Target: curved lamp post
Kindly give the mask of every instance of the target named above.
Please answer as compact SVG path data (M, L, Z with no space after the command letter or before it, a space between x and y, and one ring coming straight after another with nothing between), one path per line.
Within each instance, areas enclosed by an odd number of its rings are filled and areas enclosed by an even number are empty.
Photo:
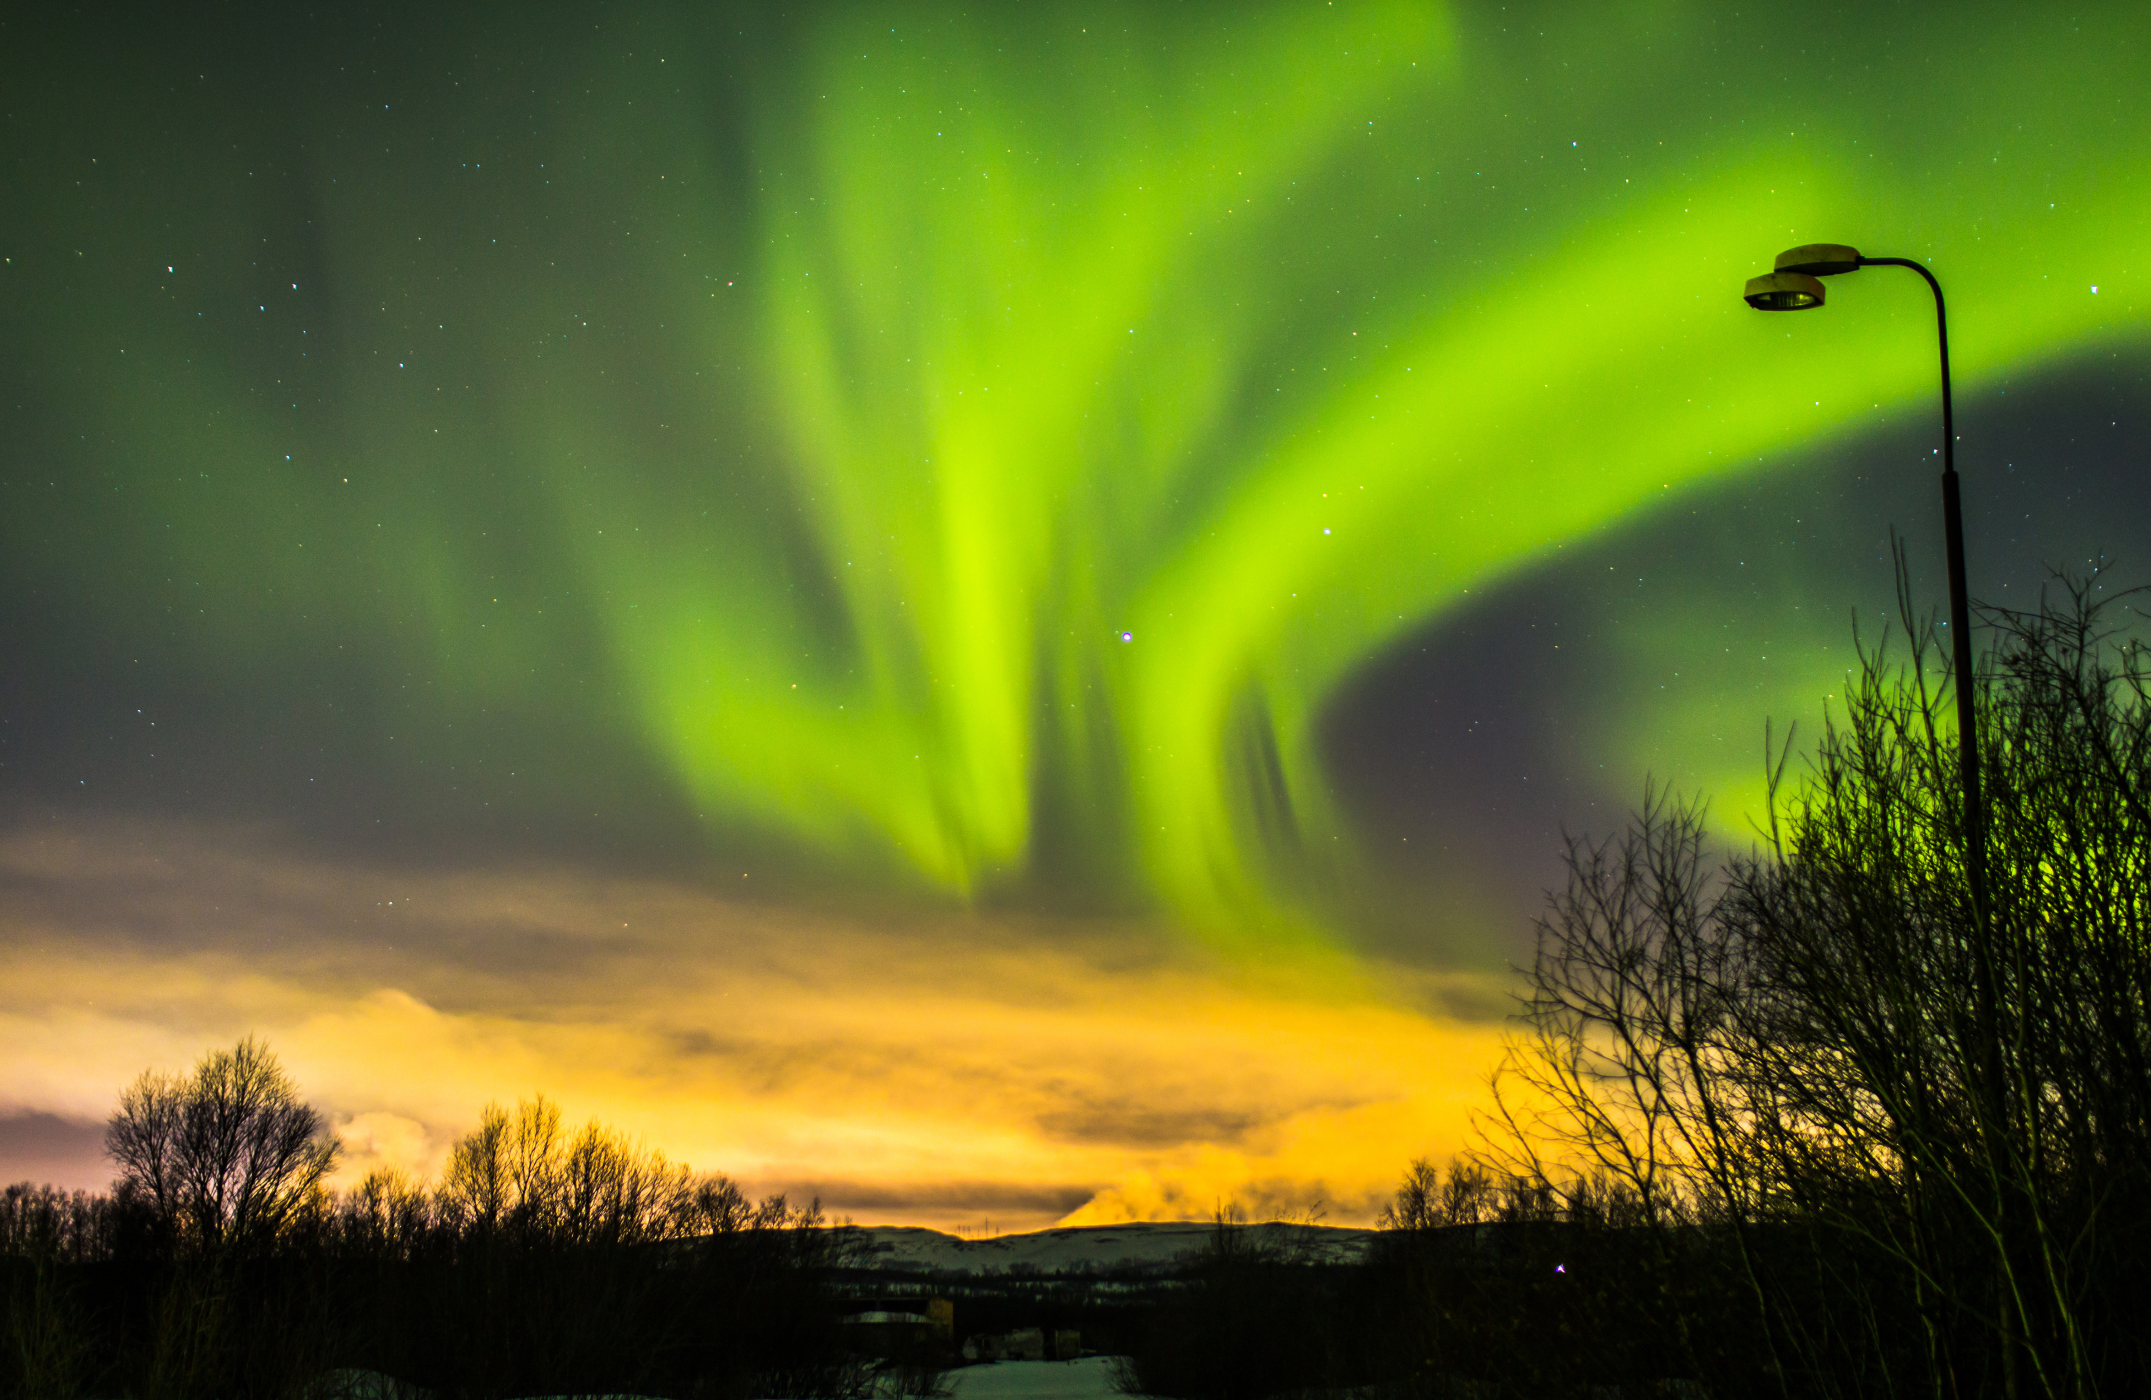
M1972 647L1965 573L1959 482L1953 463L1953 420L1944 299L1939 283L1923 264L1910 259L1866 257L1850 246L1811 243L1778 254L1773 273L1747 280L1743 299L1759 310L1781 311L1819 308L1825 304L1826 290L1822 278L1873 266L1901 266L1919 272L1933 291L1936 306L1941 378L1943 491L1955 688L1959 726L1959 768L1964 797L1969 877L1977 922L1984 927L1988 913L1985 828L1978 760Z
M1826 294L1821 278L1872 266L1901 266L1920 273L1935 297L1941 374L1943 490L1951 612L1952 650L1959 729L1959 765L1964 804L1968 879L1973 906L1975 991L1982 1028L1980 1061L1985 1081L1979 1093L1991 1145L1995 1137L2010 1135L2010 1093L2001 1046L2002 1024L1987 871L1986 827L1979 772L1972 654L1965 575L1959 483L1953 462L1954 439L1944 300L1938 281L1922 264L1905 258L1867 258L1847 245L1814 244L1793 248L1777 256L1773 273L1747 281L1744 300L1760 310L1800 310L1823 306ZM2008 1186L1997 1203L1997 1220L2008 1256L2021 1257L2019 1187ZM2013 1394L2019 1366L2014 1333L2005 1327L2004 1369Z

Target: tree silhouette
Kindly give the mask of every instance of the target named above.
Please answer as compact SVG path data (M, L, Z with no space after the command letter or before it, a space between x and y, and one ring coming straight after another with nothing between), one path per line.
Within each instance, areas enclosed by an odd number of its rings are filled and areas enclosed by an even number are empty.
M121 1187L147 1201L174 1242L211 1254L257 1246L274 1239L299 1213L322 1203L322 1184L337 1158L338 1145L327 1133L322 1114L304 1102L264 1041L250 1035L230 1050L208 1052L186 1076L145 1071L123 1094L106 1130L105 1150L120 1168Z

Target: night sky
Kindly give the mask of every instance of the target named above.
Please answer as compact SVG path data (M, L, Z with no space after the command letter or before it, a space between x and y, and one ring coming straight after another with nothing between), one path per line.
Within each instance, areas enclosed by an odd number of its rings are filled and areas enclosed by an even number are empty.
M433 1171L485 1102L541 1091L689 1161L868 1220L1000 1227L1324 1206L1337 1224L1368 1217L1410 1158L1466 1144L1563 832L1610 832L1652 779L1707 796L1726 844L1754 839L1767 728L1812 736L1855 653L1893 611L1889 532L1904 534L1921 605L1942 603L1932 300L1909 271L1863 269L1806 316L1753 313L1738 292L1783 247L1824 240L1927 261L1949 291L1972 591L1986 603L2028 603L2055 567L2151 580L2151 10L1944 4L1801 11L1721 5L997 5L222 7L183 18L79 6L0 22L0 1177L101 1185L100 1125L123 1081L259 1030L344 1135L347 1168Z

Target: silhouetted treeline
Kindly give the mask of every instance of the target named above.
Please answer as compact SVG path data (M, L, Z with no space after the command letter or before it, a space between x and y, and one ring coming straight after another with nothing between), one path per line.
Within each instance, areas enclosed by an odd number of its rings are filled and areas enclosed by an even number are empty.
M624 1393L707 1397L847 1393L862 1368L842 1347L827 1276L845 1237L778 1195L755 1204L724 1176L694 1174L594 1123L571 1133L544 1098L486 1111L478 1128L456 1145L445 1178L431 1191L394 1172L378 1172L341 1196L322 1189L336 1153L318 1114L304 1104L265 1047L253 1039L205 1058L190 1077L146 1075L123 1094L107 1139L122 1176L109 1196L15 1187L0 1196L5 1298L0 1383L11 1396L225 1397L318 1395L341 1374L375 1371L446 1396Z
M1176 1288L1166 1291L1131 1334L1121 1383L1137 1393L1205 1400L1341 1392L1360 1386L1372 1377L1367 1334L1372 1276L1367 1269L1318 1262L1286 1237L1249 1230L1230 1209L1219 1211L1211 1237Z
M1760 1373L1743 1351L1751 1308L1726 1281L1722 1257L1700 1237L1668 1256L1642 1239L1631 1200L1602 1180L1550 1182L1465 1164L1446 1177L1425 1162L1417 1162L1362 1263L1338 1264L1225 1220L1185 1276L1134 1332L1124 1383L1141 1393L1195 1400L1267 1400L1271 1397L1577 1397L1747 1395ZM1695 1342L1705 1336L1714 1355L1699 1367ZM1695 1377L1708 1370L1713 1383L1706 1393Z

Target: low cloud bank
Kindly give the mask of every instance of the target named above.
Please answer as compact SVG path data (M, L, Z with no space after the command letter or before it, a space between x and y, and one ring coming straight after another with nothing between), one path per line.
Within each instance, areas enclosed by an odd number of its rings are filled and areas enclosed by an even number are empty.
M1458 1019L1441 1007L1496 1001L1489 981L1322 959L1248 967L1218 961L1154 926L914 913L880 918L729 900L683 885L516 869L420 873L304 860L245 830L130 826L18 829L0 841L0 1055L12 1070L0 1100L0 1176L89 1185L107 1179L96 1132L119 1086L147 1067L177 1068L249 1031L263 1033L344 1137L346 1177L386 1164L430 1175L484 1103L544 1090L573 1117L597 1116L696 1166L728 1172L753 1189L819 1193L830 1211L870 1221L995 1228L1203 1216L1227 1200L1261 1212L1323 1208L1336 1224L1366 1219L1411 1157L1458 1146L1494 1055L1499 1023Z

